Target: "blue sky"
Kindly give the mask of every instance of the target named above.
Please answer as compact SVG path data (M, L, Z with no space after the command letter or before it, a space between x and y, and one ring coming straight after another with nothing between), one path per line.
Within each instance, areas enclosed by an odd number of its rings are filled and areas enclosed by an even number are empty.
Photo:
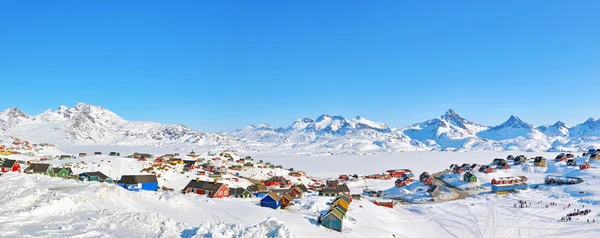
M0 95L0 108L17 106L30 115L63 105L71 106L79 102L101 105L129 120L147 120L165 123L180 123L205 131L228 131L250 124L268 123L274 126L286 126L298 118L319 116L324 113L352 117L358 115L400 127L441 115L451 107L465 118L489 125L499 124L513 114L532 124L548 124L560 119L571 125L582 122L589 117L597 117L600 97L592 92L600 80L600 1L532 1L375 1L285 1L183 1L173 4L163 1L7 1L0 3L0 79L3 91Z

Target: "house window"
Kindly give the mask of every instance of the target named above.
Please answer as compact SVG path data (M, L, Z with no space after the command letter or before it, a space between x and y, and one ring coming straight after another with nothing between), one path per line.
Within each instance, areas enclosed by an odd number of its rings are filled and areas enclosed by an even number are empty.
M218 194L218 195L222 195L223 192L219 191Z
M224 195L228 195L228 191L224 191Z

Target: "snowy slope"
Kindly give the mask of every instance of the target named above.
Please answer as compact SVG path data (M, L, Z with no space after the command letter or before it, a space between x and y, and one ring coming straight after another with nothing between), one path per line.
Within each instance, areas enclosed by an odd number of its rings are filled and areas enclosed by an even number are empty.
M125 120L114 113L102 107L80 103L71 108L60 106L56 111L48 110L36 116L26 115L17 108L10 108L0 113L0 131L6 135L15 136L40 142L47 142L61 144L99 144L159 146L171 144L188 144L214 146L230 144L235 144L237 141L217 133L205 133L193 130L181 125L167 125L151 122L134 122Z

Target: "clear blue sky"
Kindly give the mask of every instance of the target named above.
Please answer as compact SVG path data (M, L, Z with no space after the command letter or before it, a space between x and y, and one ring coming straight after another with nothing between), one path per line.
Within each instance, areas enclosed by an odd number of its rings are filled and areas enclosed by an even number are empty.
M533 124L548 124L560 119L571 125L599 115L600 95L594 91L600 81L600 1L397 1L209 1L146 1L2 1L0 5L0 108L17 106L30 115L63 105L71 106L79 102L101 105L129 120L146 120L167 123L180 123L205 131L228 131L250 124L268 123L274 126L287 126L297 118L318 116L325 113L350 117L359 115L399 127L438 116L450 107L468 119L491 125L499 124L514 114Z

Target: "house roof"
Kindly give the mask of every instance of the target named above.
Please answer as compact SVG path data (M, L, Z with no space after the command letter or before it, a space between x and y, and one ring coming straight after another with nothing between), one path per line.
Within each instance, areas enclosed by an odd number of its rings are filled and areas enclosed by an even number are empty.
M292 201L295 199L287 193L285 193L282 197L282 198L286 198L286 200L291 201Z
M194 188L198 189L211 191L215 192L223 185L222 183L218 183L203 181L191 180L186 186L183 190L184 191L185 191L189 188ZM231 189L230 192L231 194Z
M344 185L340 185L335 188L325 188L321 190L321 192L326 193L338 193L347 192L349 193L350 191L347 185L343 184Z
M288 192L292 190L289 188L285 189L272 189L268 192L273 192L279 194L283 194Z
M70 169L72 168L67 167L65 168L55 167L57 168L52 168L52 171L56 174L61 172L59 171L63 171L61 170L66 169L70 175L71 174L74 172Z
M156 175L123 175L119 181L120 182L127 184L147 183L152 182L158 182L157 179Z
M266 197L268 196L272 198L276 201L280 201L281 199L281 198L278 194L271 191L270 190Z
M38 172L38 173L40 172L44 173L48 171L50 167L50 164L33 163L24 171Z
M327 214L326 212L325 216L332 215L336 217L341 220L343 219L344 215L342 213L335 209L330 210Z
M240 187L236 188L230 188L230 195L235 196L239 196L243 195L244 192L248 191L247 189Z
M344 212L345 214L347 211L347 209L342 206L338 204L334 204L336 205L332 206L332 208L338 208Z
M110 178L101 172L85 172L78 175L80 175L80 176L85 174L85 175L98 177L102 179L103 180L108 179L106 178Z
M436 190L442 190L436 185L431 185L429 189L428 188L427 192L431 192L430 193L435 191Z
M17 161L15 160L7 159L3 162L5 163L2 163L2 167L1 165L0 167L6 168L10 168L15 164L13 163L17 163Z
M339 196L335 199L334 199L333 203L337 202L339 200L343 200L348 204L350 204L350 200L349 197L345 196Z
M308 190L304 184L296 184L298 185L294 185L294 187L300 188L302 192L308 192Z

